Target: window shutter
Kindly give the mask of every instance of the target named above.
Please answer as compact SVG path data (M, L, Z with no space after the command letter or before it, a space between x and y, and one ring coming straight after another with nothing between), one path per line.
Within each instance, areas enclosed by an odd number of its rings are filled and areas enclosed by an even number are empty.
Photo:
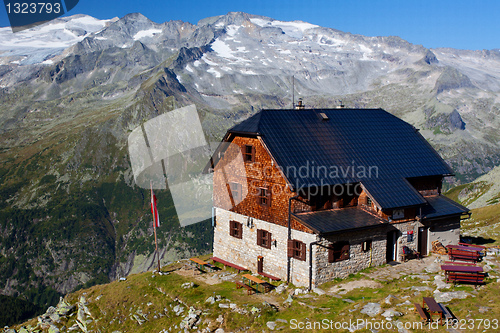
M341 252L341 260L346 260L350 258L350 245L348 244L346 244L342 247Z
M292 240L288 240L288 246L287 251L288 257L293 257L294 249L294 241Z
M300 260L305 261L306 259L306 244L302 242L300 242L301 250L301 255Z
M271 234L269 231L267 234L267 248L269 248L270 250L271 246Z
M257 229L257 245L262 245L262 231L261 229Z
M235 236L234 233L234 221L232 220L231 219L229 225L230 229L229 232L231 236Z
M328 249L328 261L329 263L333 263L334 261L334 249L330 247Z
M237 223L238 233L237 238L242 239L242 225L241 223Z
M269 188L267 188L266 192L267 202L267 206L270 207L271 207L271 189Z
M251 147L251 151L252 155L251 162L255 162L255 146L252 145Z

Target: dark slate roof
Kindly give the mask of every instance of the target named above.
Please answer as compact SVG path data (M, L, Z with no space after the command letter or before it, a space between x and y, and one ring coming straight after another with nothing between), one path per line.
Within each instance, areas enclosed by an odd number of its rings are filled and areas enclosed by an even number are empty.
M376 227L389 223L380 218L361 209L353 207L355 208L349 208L329 210L311 212L297 213L294 215L299 221L319 234L325 234L339 232L343 232L355 229Z
M405 178L436 175L449 175L453 172L438 154L413 126L381 109L307 109L303 110L263 110L227 131L236 134L260 135L278 164L283 170L293 189L315 186L351 183L359 182L369 176L369 170L372 177L384 178L401 177ZM318 113L325 113L329 120L323 121ZM310 172L306 174L297 172L300 167ZM328 172L325 178L324 166Z
M422 205L426 203L426 201L418 191L405 179L401 177L393 177L395 178L379 179L370 179L362 180L361 183L370 197L383 209L389 209L405 207Z
M434 196L426 197L428 204L422 208L422 219L431 219L445 216L454 215L464 214L469 212L469 209L444 196L440 195L438 196Z

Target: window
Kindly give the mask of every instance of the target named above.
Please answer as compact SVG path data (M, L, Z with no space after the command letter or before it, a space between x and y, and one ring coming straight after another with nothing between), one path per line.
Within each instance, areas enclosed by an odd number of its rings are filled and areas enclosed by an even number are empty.
M265 188L259 188L258 191L258 198L257 196L258 202L261 206L270 207L271 203L271 192L269 189Z
M229 184L232 198L235 205L241 202L242 198L241 188L241 184L235 183L230 182Z
M393 215L392 217L394 220L399 219L400 219L404 218L405 214L404 209L396 209L393 211Z
M373 205L372 204L372 200L368 195L366 198L366 204L369 206Z
M371 250L372 246L372 240L367 240L362 243L362 250L363 252L367 252Z
M329 249L329 261L330 263L344 260L348 260L350 257L350 247L349 243L345 242L340 242L333 244Z
M300 260L305 261L306 259L306 244L300 241L296 240L289 240L288 243L288 257L291 257Z
M240 223L236 221L231 220L230 223L230 229L229 231L231 236L235 237L236 238L242 239L242 223Z
M259 229L257 231L257 245L259 245L265 248L271 249L271 233L265 230Z
M244 145L243 148L243 156L244 162L248 162L251 163L255 161L255 147L251 145Z

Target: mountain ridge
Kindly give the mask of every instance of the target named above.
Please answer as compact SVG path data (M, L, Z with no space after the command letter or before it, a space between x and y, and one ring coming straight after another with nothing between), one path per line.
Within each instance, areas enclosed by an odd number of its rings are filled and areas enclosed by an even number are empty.
M230 13L202 20L196 25L179 21L156 23L139 14L130 14L90 33L64 50L41 53L35 49L32 59L26 50L0 54L0 141L0 192L2 196L0 207L0 260L10 267L0 278L1 293L12 296L41 292L42 287L52 287L52 295L111 280L152 267L154 245L148 209L148 191L135 186L128 156L126 137L133 129L161 114L189 104L196 105L208 141L218 141L229 127L264 108L291 108L294 82L295 96L302 97L308 107L330 107L338 105L340 100L348 107L381 107L417 127L457 172L458 178L447 186L469 182L500 164L500 117L500 57L497 51L451 51L447 49L427 49L395 37L365 37L301 22L286 22L244 13ZM179 226L169 191L159 191L160 214L164 219L159 235L162 264L193 255L210 252L212 235L209 221L185 229Z

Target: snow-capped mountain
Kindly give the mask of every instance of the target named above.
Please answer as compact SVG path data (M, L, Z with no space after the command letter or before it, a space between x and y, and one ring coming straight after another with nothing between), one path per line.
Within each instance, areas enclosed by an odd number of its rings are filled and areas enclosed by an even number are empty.
M8 222L0 237L26 240L5 247L0 238L0 251L12 266L23 267L4 279L6 294L22 293L29 282L25 275L41 277L37 283L64 293L79 285L100 282L151 268L153 243L149 243L144 194L134 185L127 149L127 137L131 130L162 113L190 104L196 103L207 139L218 141L230 126L250 116L261 108L283 108L292 106L292 96L303 98L307 107L336 107L340 100L348 107L383 108L417 127L457 173L456 182L470 182L500 163L500 50L466 51L447 49L427 49L395 37L365 37L298 21L286 22L244 13L235 13L203 19L196 24L178 21L156 23L137 13L116 20L102 21L85 16L66 17L16 34L0 29L0 167L1 214L14 214L20 223ZM201 251L209 251L209 225L187 230L178 226L166 193L160 215L165 218L159 237L162 261L166 262ZM27 259L19 264L17 253L24 253Z
M50 59L60 54L69 47L81 41L86 37L93 33L97 32L118 19L104 20L99 20L86 15L73 15L73 16L55 19L44 24L30 29L15 33L8 27L0 28L0 64L5 65L12 64L25 65L41 63L50 64L54 62Z

